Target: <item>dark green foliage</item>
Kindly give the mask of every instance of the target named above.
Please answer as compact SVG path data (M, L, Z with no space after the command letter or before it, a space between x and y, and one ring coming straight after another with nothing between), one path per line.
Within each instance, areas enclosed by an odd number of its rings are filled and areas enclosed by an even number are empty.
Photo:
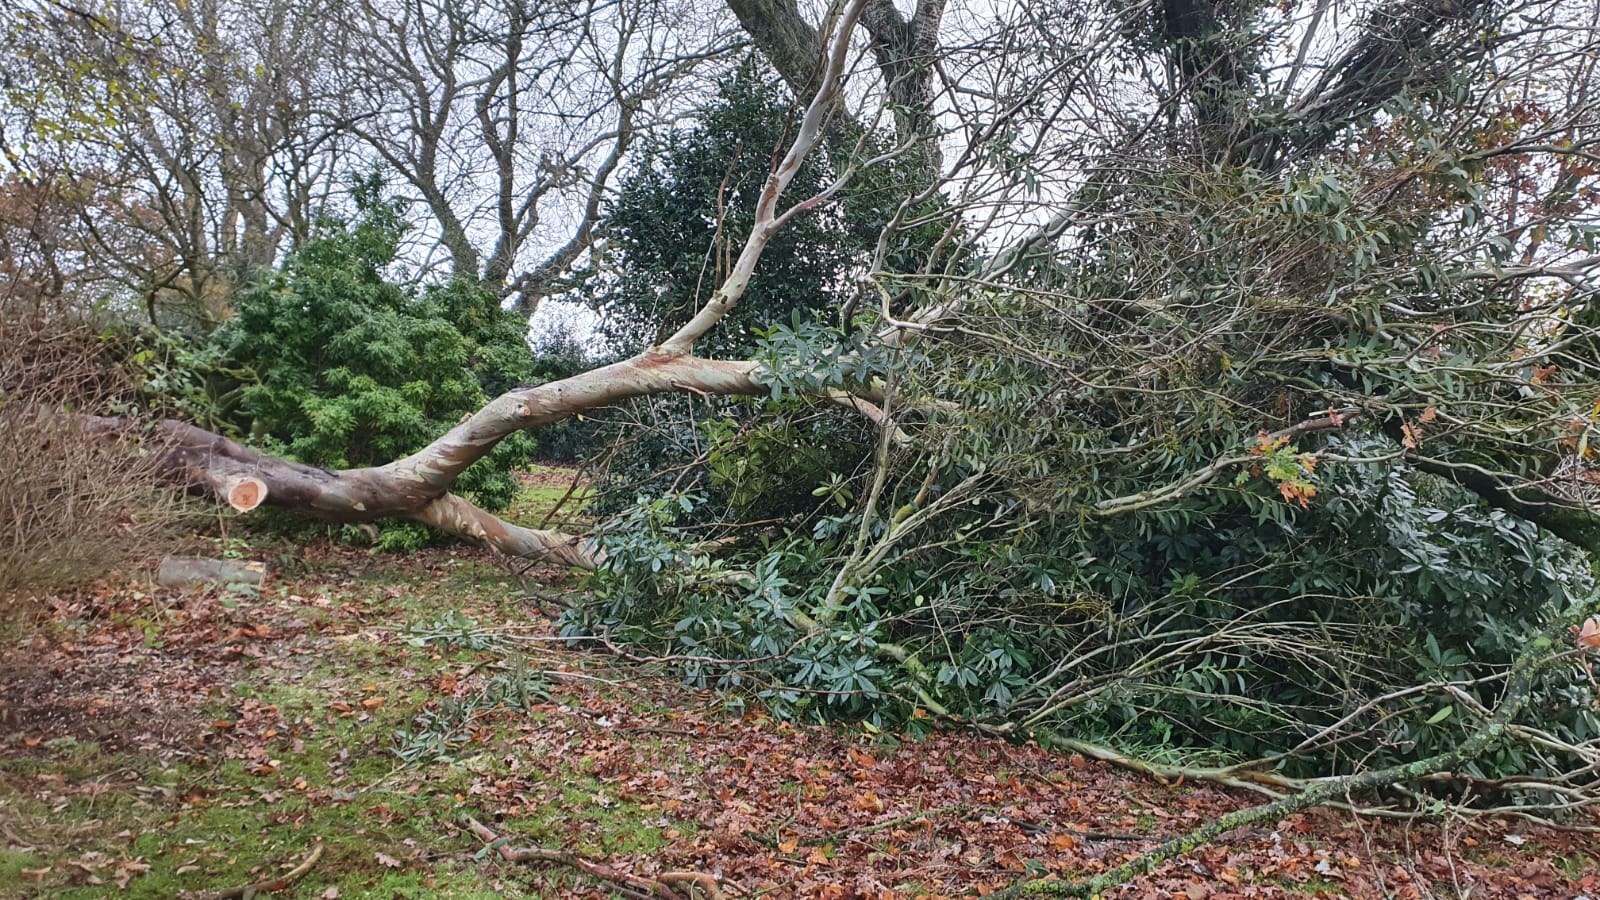
M602 332L615 348L629 353L657 342L687 321L718 287L751 228L756 203L797 114L754 56L720 84L717 100L702 111L695 127L652 139L607 212L601 270L588 286L593 302L602 315ZM777 233L763 254L760 269L734 311L698 345L702 355L745 354L756 344L755 330L797 315L806 320L836 311L845 296L844 273L852 261L860 258L875 235L851 229L837 210L826 208L797 218ZM785 193L786 204L818 193L833 177L824 153L809 156Z
M720 84L717 99L702 111L694 127L655 138L607 211L603 262L588 288L602 317L602 333L618 350L635 351L663 338L685 322L718 288L752 226L757 199L798 115L759 58L751 56ZM852 413L793 401L761 407L740 399L688 406L680 399L640 400L606 416L602 431L616 440L592 503L594 511L607 515L632 505L641 494L691 491L702 497L695 515L703 519L795 519L817 506L811 492L834 472L855 469L869 436ZM845 199L798 216L777 233L764 252L757 275L733 312L697 345L696 352L710 356L745 356L757 351L776 322L793 329L836 317L854 290L846 280L849 267L864 260L903 192L904 175L886 167L848 192ZM785 205L821 192L834 176L827 153L811 154L787 189ZM929 234L913 233L909 240L931 241Z
M1353 188L1387 163L1364 160L1278 176L1254 170L1171 171L1120 189L1121 211L1075 252L1020 270L1017 291L999 283L963 292L965 331L921 343L917 352L875 356L840 332L813 326L773 330L759 352L775 399L741 434L783 433L786 398L858 383L868 371L895 372L903 397L941 400L903 413L912 443L889 448L881 495L869 466L842 467L811 489L821 501L802 519L707 554L702 542L731 533L706 527L709 492L651 494L625 512L591 609L570 621L573 634L597 627L672 652L751 663L695 666L688 674L700 683L747 687L791 714L831 713L916 723L930 708L997 725L1052 728L1141 750L1251 759L1293 748L1385 692L1428 682L1464 682L1502 674L1528 640L1580 612L1596 592L1587 556L1528 519L1421 467L1416 458L1546 470L1560 457L1562 424L1588 415L1588 392L1519 392L1491 363L1516 355L1518 299L1461 272L1502 251L1492 238L1456 227L1459 205L1475 203L1472 174L1447 162L1416 177L1430 204L1383 204ZM1457 744L1478 722L1458 700L1432 690L1370 708L1282 768L1301 775L1427 756ZM1576 743L1600 730L1581 672L1562 669L1543 677L1532 694L1539 726ZM1565 761L1507 744L1474 763L1484 775L1558 770ZM1221 458L1243 457L1205 486L1105 516L1103 505L1179 483ZM1274 442L1259 435L1323 415L1331 408L1361 409L1343 426ZM1451 341L1419 366L1412 334L1434 334L1447 322ZM1502 684L1491 679L1471 688L1478 703L1492 707ZM755 493L782 493L761 480Z
M255 374L246 368L232 367L213 343L185 337L180 333L158 331L152 328L117 325L105 331L108 362L125 372L136 393L120 412L163 417L178 417L214 431L237 437L237 424L232 418L245 386L255 381Z
M1086 545L1099 556L1077 573L1083 585L1106 597L1151 598L1167 630L1219 633L1213 645L1112 699L1087 716L1096 730L1150 740L1220 748L1245 759L1294 745L1371 696L1416 682L1469 680L1503 670L1533 637L1577 616L1595 587L1579 552L1440 479L1404 467L1335 465L1319 477L1321 502L1307 509L1272 499L1262 511L1237 501L1193 502L1101 529ZM1374 732L1347 752L1373 763L1402 760L1452 747L1474 725L1469 717L1438 713L1448 700L1411 707L1396 702L1388 720L1367 722ZM1566 673L1547 681L1537 693L1541 726L1581 739L1597 722L1582 702L1583 684ZM1252 638L1231 648L1222 628L1238 618L1251 622ZM1287 764L1294 774L1321 774L1328 763L1315 757ZM1109 654L1108 667L1133 665L1141 648ZM1497 771L1525 770L1528 759L1500 758ZM1479 702L1492 707L1499 689L1495 684L1478 693ZM1166 730L1151 732L1152 721L1169 723Z
M283 271L238 296L235 318L216 336L219 348L231 365L252 371L256 381L243 387L235 418L254 441L302 461L337 468L384 464L418 449L498 394L536 376L521 318L501 310L494 295L462 280L416 290L385 279L404 229L397 207L379 200L369 187L359 220L348 226L331 221L286 264ZM515 488L509 471L529 458L535 442L527 435L509 438L465 474L456 487L490 508L504 507Z
M1128 185L1118 200L1131 209L1064 266L1032 271L1030 284L1051 283L1058 303L1096 299L1048 313L1011 294L972 298L969 328L1008 335L1009 347L952 339L926 370L931 395L964 400L947 428L949 454L988 466L1032 521L1004 531L1012 560L990 551L982 575L959 563L961 597L940 616L939 659L1007 652L980 628L947 624L1004 616L1011 637L1047 660L1010 699L1009 719L1062 725L1143 749L1178 745L1252 759L1295 746L1380 694L1412 684L1485 678L1504 671L1528 639L1575 615L1596 591L1588 558L1527 520L1411 463L1411 458L1456 460L1506 471L1553 467L1560 454L1560 422L1586 415L1584 395L1554 390L1524 397L1495 370L1494 361L1518 357L1516 296L1462 275L1461 257L1497 260L1499 245L1455 226L1456 205L1477 202L1472 174L1448 161L1418 177L1434 204L1383 204L1353 187L1374 176L1364 162L1275 176L1255 170L1169 171L1148 186ZM1426 755L1458 742L1474 723L1458 703L1433 695L1427 702L1395 701L1337 731L1344 744L1285 763L1302 773ZM1600 725L1575 673L1546 678L1534 695L1540 725L1580 742ZM1207 489L1139 505L1139 498L1241 453L1246 459ZM1343 408L1363 411L1342 427L1277 443L1259 436ZM1504 774L1552 765L1507 746L1479 763ZM1446 329L1452 337L1420 366L1409 334ZM1181 645L1186 652L1152 665L1157 648ZM1080 620L1041 615L1063 600ZM1474 690L1490 707L1500 688L1493 682ZM1458 424L1447 433L1432 423L1442 409ZM1063 683L1082 688L1037 706ZM951 705L970 709L973 698L940 693ZM1052 669L1093 650L1092 662Z
M636 401L601 417L599 434L609 442L607 462L597 480L590 511L610 516L632 507L641 496L689 492L700 498L690 521L805 521L818 508L817 489L860 466L872 437L856 413L791 395L787 401L759 403L743 399L702 401L685 398L663 398Z
M571 464L584 462L602 455L612 436L605 431L603 414L574 417L539 429L536 456L541 461ZM533 345L532 382L543 383L560 380L613 361L593 356L592 348L586 346L565 327L559 328L536 339Z

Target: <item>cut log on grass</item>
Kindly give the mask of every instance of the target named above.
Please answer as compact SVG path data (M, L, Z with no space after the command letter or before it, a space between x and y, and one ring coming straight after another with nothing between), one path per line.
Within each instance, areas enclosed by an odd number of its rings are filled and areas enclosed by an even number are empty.
M267 574L267 564L260 561L182 557L166 557L161 561L157 574L157 583L166 587L183 588L210 584L233 585L261 585Z
M236 476L226 480L217 490L219 497L225 499L232 508L240 512L248 512L259 506L266 497L268 488L265 482L253 476Z

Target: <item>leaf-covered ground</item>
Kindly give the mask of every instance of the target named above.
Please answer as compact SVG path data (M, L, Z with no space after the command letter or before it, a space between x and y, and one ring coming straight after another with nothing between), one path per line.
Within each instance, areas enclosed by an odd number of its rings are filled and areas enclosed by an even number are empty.
M440 548L402 559L319 544L250 547L274 560L281 574L258 594L163 590L133 579L8 610L0 659L0 897L168 897L240 887L284 873L323 845L317 863L281 897L614 897L607 885L567 867L505 862L463 823L470 814L515 846L562 848L621 871L649 877L673 870L714 874L727 897L903 897L975 895L1029 873L1092 873L1253 798L1196 784L1164 785L1079 758L965 733L937 732L923 739L786 723L680 686L657 670L556 642L549 616L485 556ZM1541 830L1519 822L1379 823L1325 809L1225 839L1115 895L1152 898L1385 897L1600 898L1600 849L1589 835ZM559 573L534 571L541 591L563 590Z

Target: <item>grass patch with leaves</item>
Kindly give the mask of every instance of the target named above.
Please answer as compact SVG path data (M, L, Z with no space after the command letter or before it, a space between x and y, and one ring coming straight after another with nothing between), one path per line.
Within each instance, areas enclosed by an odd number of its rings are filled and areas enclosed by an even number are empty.
M168 698L189 705L195 732L151 752L111 748L71 735L29 737L26 729L0 749L0 824L7 830L0 862L0 896L93 897L117 887L131 897L163 897L244 885L294 866L320 841L324 854L294 891L316 897L333 887L341 897L486 897L503 895L507 877L475 859L458 828L464 814L488 815L467 799L475 784L506 772L505 753L488 749L508 735L505 725L549 700L548 685L508 640L481 636L480 621L517 621L526 611L502 574L477 559L440 555L424 570L378 568L352 579L339 568L317 569L253 598L161 596L147 588L129 591L129 607L91 623L67 622L59 632L79 640L97 628L111 630L129 653L150 667L179 652L218 657L209 683L196 695ZM438 753L418 752L418 736L454 715L457 720ZM606 831L621 832L623 812L596 806ZM211 606L206 634L196 634L194 606ZM568 801L582 806L587 794L575 790ZM346 566L358 555L332 550ZM455 763L456 752L472 757L470 766Z

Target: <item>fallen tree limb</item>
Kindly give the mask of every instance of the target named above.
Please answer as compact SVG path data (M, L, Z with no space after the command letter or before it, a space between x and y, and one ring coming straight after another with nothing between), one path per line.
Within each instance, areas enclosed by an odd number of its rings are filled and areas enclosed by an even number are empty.
M1187 767L1160 763L1129 756L1109 747L1051 734L1049 734L1049 747L1068 751L1150 777L1167 784L1182 780L1203 781L1225 787L1246 790L1265 795L1272 799L1282 799L1284 790L1297 790L1307 787L1306 782L1281 776L1268 772L1244 772L1235 774L1227 769Z
M605 556L595 542L582 536L551 530L526 528L507 521L475 505L456 494L444 494L408 517L446 533L469 540L512 558L538 560L589 570L597 569Z
M678 892L672 885L690 885L690 900L696 896L711 900L723 900L724 896L713 877L699 872L666 872L655 878L632 875L586 859L570 851L538 847L515 848L508 845L508 838L500 836L470 815L463 820L473 832L485 842L485 849L492 849L507 862L543 862L575 868L605 883L623 895L635 898L659 898L663 900L684 900L684 895Z
M1222 457L1180 481L1158 488L1127 496L1101 500L1094 504L1093 511L1096 516L1113 516L1137 511L1184 497L1207 485L1221 475L1261 460L1252 447L1252 452ZM1347 423L1361 414L1361 410L1354 406L1337 410L1329 410L1324 414L1271 433L1264 433L1261 443L1269 447L1280 441L1291 440L1304 434L1318 431L1342 429Z
M689 321L658 345L626 359L547 383L508 390L415 453L381 466L332 471L279 459L191 425L169 420L156 424L150 431L168 441L159 458L168 476L244 510L260 503L353 526L384 518L408 518L488 546L509 556L549 560L594 569L601 561L592 543L571 535L526 528L504 521L450 492L458 477L508 436L632 398L683 391L702 396L763 395L770 389L758 379L759 362L748 360L716 360L693 356L694 345L739 303L771 238L790 220L814 207L816 198L781 207L784 192L823 135L830 118L839 112L839 101L852 47L851 36L868 0L849 0L831 13L821 35L822 67L791 142L761 189L750 234L722 284ZM115 433L130 424L119 418L91 418L89 429ZM868 415L877 407L868 400L859 408Z
M1515 662L1506 692L1497 710L1484 726L1453 749L1420 760L1340 778L1319 781L1299 793L1222 816L1091 879L1072 881L1038 879L1018 882L990 896L996 898L1045 896L1096 897L1139 876L1151 874L1165 862L1186 854L1230 831L1265 822L1275 822L1290 814L1345 797L1420 778L1464 765L1493 747L1501 739L1525 705L1539 676L1553 663L1569 655L1556 652L1556 642L1546 635L1533 641L1528 650Z
M242 512L264 505L342 524L360 525L387 518L411 519L512 556L593 569L602 561L594 543L559 531L526 528L502 519L449 491L460 474L512 434L635 397L681 391L712 395L757 395L768 389L755 381L756 362L722 361L650 350L632 358L557 381L507 391L429 445L404 458L379 466L335 471L275 457L176 419L153 423L147 436L164 475L194 491L214 496ZM121 435L131 423L120 417L87 417L85 426L91 434Z
M185 895L190 900L233 900L253 897L257 894L282 890L309 872L323 855L324 845L319 839L314 844L310 854L298 866L282 875L238 887L215 891L190 893Z

